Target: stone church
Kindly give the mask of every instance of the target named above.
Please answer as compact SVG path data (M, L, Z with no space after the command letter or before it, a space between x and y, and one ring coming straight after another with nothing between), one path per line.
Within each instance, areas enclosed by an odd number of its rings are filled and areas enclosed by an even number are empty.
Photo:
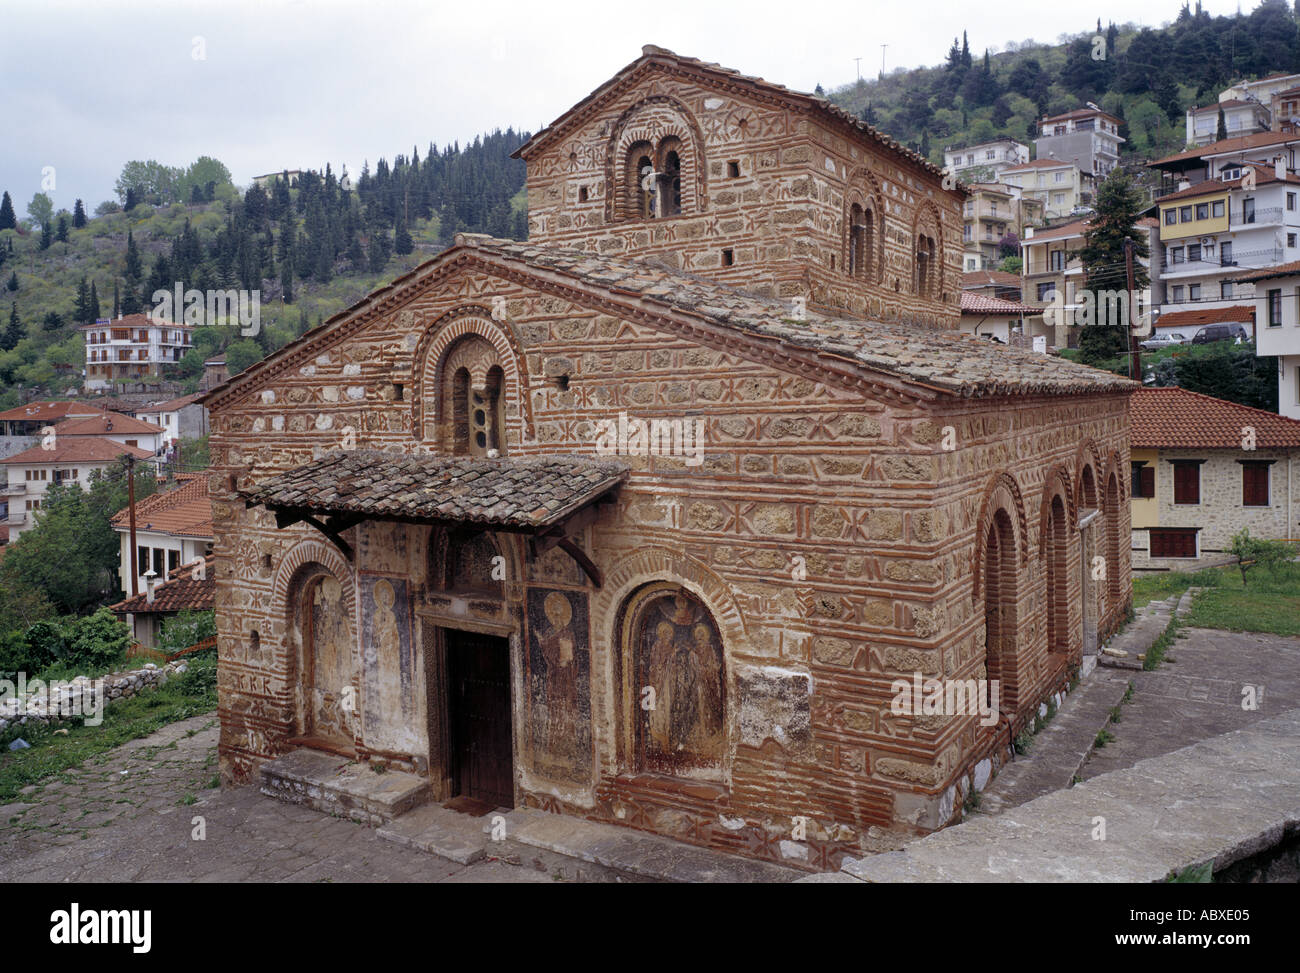
M691 843L824 869L882 829L921 833L952 822L1045 700L1063 691L1129 603L1128 380L1055 358L959 334L962 192L923 158L821 99L653 46L518 150L527 167L528 242L470 236L209 393L220 670L220 766L226 784L249 782L264 762L305 747L424 779L431 801L467 797L485 807L531 807L665 834ZM896 711L897 682L987 680L1000 686L997 714Z

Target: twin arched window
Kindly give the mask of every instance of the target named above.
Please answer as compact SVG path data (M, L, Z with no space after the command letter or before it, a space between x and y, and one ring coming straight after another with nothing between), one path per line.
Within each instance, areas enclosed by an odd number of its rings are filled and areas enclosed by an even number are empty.
M627 197L631 204L628 209L630 217L634 219L652 219L681 215L682 189L681 185L683 145L676 136L666 136L660 140L657 146L648 141L639 141L631 145L627 151L625 179Z
M445 448L454 455L482 457L505 454L507 450L504 432L504 373L493 345L481 336L470 334L460 339L447 350L443 363L440 393L444 404L445 423L443 429Z

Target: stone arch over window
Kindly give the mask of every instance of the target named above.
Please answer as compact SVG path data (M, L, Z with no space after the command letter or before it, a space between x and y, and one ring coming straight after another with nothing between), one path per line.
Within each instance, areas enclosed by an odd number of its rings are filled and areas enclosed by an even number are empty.
M1106 570L1105 589L1106 603L1109 609L1116 609L1123 601L1121 589L1120 566L1120 505L1122 498L1120 478L1112 467L1107 474L1102 498L1105 536L1105 566Z
M982 566L984 562L988 537L988 527L996 510L1000 508L1008 512L1015 534L1015 548L1019 553L1022 563L1027 559L1028 541L1028 525L1022 493L1015 479L1009 473L1001 472L994 475L986 485L981 503L976 542L972 599L977 601L982 594L984 577Z
M611 127L606 165L606 184L619 190L606 196L606 222L613 222L696 214L706 210L704 141L699 126L684 104L668 96L651 96L630 106ZM644 172L647 159L653 168L652 174Z
M659 581L642 586L627 599L621 612L620 639L631 685L638 699L653 699L653 707L632 707L632 764L636 771L705 780L722 780L727 749L728 717L726 656L718 623L701 599L675 581Z
M1098 489L1098 472L1102 467L1100 452L1095 441L1091 437L1078 445L1075 460L1075 505L1078 512L1099 508Z
M360 672L355 636L357 618L353 574L337 550L324 542L312 539L300 542L282 559L272 582L272 600L284 629L291 682L295 687L295 733L313 745L341 753L354 753L362 733L357 714L362 713Z
M1069 656L1071 649L1070 596L1072 559L1070 555L1072 526L1074 522L1074 509L1067 470L1058 466L1049 472L1044 487L1040 520L1040 549L1046 584L1044 604L1048 652Z
M514 445L533 437L531 407L524 393L528 383L527 365L508 326L493 320L486 309L471 307L444 316L425 334L416 350L416 380L412 404L415 438L436 445L440 452L455 455L485 455L490 448L505 456Z
M985 666L987 679L998 684L1001 698L1010 712L1015 710L1018 618L1019 566L1015 529L1011 516L1005 508L997 507L983 531L985 542L980 572L983 576L985 633Z
M927 299L938 300L942 298L945 281L944 268L944 240L940 215L934 204L926 201L919 208L913 230L912 237L914 254L913 261L913 290L916 295Z

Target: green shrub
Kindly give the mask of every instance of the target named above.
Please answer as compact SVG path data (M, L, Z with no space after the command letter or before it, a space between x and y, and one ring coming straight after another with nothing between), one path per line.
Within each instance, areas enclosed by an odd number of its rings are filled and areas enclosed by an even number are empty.
M90 616L79 619L68 626L67 661L74 666L95 669L112 666L125 659L125 654L131 643L130 630L106 607L100 609Z

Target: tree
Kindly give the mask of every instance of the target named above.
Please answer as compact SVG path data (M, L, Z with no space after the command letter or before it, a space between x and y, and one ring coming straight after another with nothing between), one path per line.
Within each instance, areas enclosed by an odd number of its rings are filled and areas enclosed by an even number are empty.
M1227 131L1225 114L1221 104L1219 105L1217 116L1216 141L1221 141L1227 139Z
M43 228L52 221L54 210L53 203L46 194L38 192L33 197L27 208L27 213L34 223Z
M59 242L68 243L68 235L69 229L67 216L62 214L58 217L57 228L55 234L55 239Z
M54 232L50 221L46 221L42 226L39 248L43 251L49 249L53 242L54 238Z
M264 357L263 349L254 341L250 339L242 339L229 345L226 350L226 364L231 375L238 374Z
M51 310L46 313L42 320L42 330L49 332L61 330L64 324L62 316L56 311Z
M20 286L16 275L16 271L11 271L11 275L6 285L7 289L11 292L16 292Z
M1277 566L1290 560L1296 553L1295 547L1283 541L1269 540L1251 537L1248 528L1244 528L1233 537L1229 552L1238 559L1237 564L1241 573L1243 588L1247 583L1247 572L1254 567L1264 566L1271 574Z
M404 217L399 216L395 231L394 244L394 250L396 254L403 255L411 253L414 247L412 238L407 228L406 221Z
M17 224L12 200L8 191L5 191L0 199L0 230L9 229L15 229Z
M73 215L73 228L84 228L87 224L87 218L82 199L79 198L75 200Z
M128 230L128 237L125 258L125 271L121 305L121 313L129 315L143 312L143 303L139 291L143 275L142 263L139 251L134 240L132 231Z
M1134 306L1138 296L1150 282L1139 258L1149 257L1149 247L1135 227L1143 209L1141 196L1129 177L1117 167L1099 186L1094 203L1095 212L1084 234L1084 245L1075 252L1083 265L1087 291L1091 294L1097 322L1085 322L1079 338L1079 345L1083 362L1096 365L1129 352L1129 320L1109 320L1106 312ZM1126 271L1125 239L1133 239L1134 282L1130 292ZM1106 295L1125 294L1124 300L1117 305L1107 302Z
M87 323L93 323L100 318L101 314L100 306L95 282L91 280L89 300L87 311Z
M16 347L19 341L26 337L26 333L20 321L15 303L11 303L11 311L8 323L0 338L0 350L11 351Z

